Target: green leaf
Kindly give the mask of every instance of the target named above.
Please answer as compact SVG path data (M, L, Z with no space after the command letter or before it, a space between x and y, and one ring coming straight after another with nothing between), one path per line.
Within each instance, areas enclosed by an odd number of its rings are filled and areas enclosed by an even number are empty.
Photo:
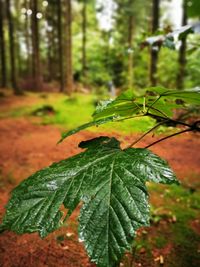
M110 122L128 118L137 114L140 114L142 111L142 104L139 102L135 101L136 99L136 95L131 91L133 90L129 90L123 93L114 100L100 101L93 115L93 121L90 122L82 125L74 129L62 134L62 136L58 143L62 142L67 137L80 131L93 126L97 126Z
M141 106L137 104L137 101L134 101L140 96L136 96L133 92L133 90L127 90L118 96L115 100L111 101L101 101L99 105L97 107L93 115L94 120L105 118L110 116L114 116L115 118L119 118L128 117L138 113L141 112Z
M170 184L174 183L179 184L179 183L175 176L173 172L169 167L166 161L154 154L150 151L146 149L140 148L136 148L134 149L130 148L124 151L132 157L132 163L134 166L134 172L140 174L140 179L144 180L145 181L153 182L166 184Z
M63 141L67 137L73 134L92 126L96 126L110 122L115 121L125 120L129 118L133 118L136 116L142 116L146 115L143 109L143 103L145 98L145 106L149 113L156 115L163 116L169 118L173 116L173 110L181 107L184 105L176 104L180 102L180 101L187 105L200 105L200 88L197 88L185 90L170 90L160 86L156 87L151 87L146 89L146 93L143 95L136 96L132 90L128 90L119 95L115 100L111 100L100 102L95 111L93 115L93 121L85 124L79 127L67 132L62 134L62 138L60 139L59 143Z
M173 99L178 100L176 99L183 100L183 101L185 104L189 104L200 105L200 88L193 88L195 89L178 90L174 90L168 91L162 94L163 97L167 97L167 99Z
M164 41L163 42L163 46L168 48L172 50L175 50L176 49L174 41L174 38L172 37L166 37Z
M159 103L160 103L164 104L160 101L165 101L166 105L163 105L163 107L164 109L167 104L168 106L168 108L178 108L179 106L180 105L176 105L177 100L182 100L184 104L200 105L200 88L187 89L183 90L172 90L166 89L162 87L153 87L147 89L147 99L151 99L151 101L156 100L156 98L160 98L159 99L153 107ZM149 93L150 91L150 96L148 96L148 91ZM151 94L153 94L153 96L152 98ZM162 108L162 107L159 107L159 109Z
M82 125L76 128L65 133L62 133L62 137L61 138L58 142L59 143L61 143L63 140L71 135L72 135L80 131L93 126L98 126L104 124L108 122L114 121L115 117L113 116L109 116L111 117L107 117L102 119L95 120L88 123Z
M147 107L149 107L149 112L152 114L160 116L169 118L173 116L173 113L174 109L179 108L180 108L180 105L176 104L175 101L169 101L165 99L162 98L158 101L154 103L153 103L147 99Z
M168 34L167 35L166 37L168 38L173 37L173 38L177 36L180 41L182 39L190 33L191 33L195 32L193 30L193 26L191 25L186 25L184 26L183 26L180 28Z
M146 149L135 149L131 148L121 151L119 141L114 138L101 137L80 143L80 147L86 148L86 151L75 156L54 164L47 168L35 173L22 183L12 192L12 196L6 208L6 213L0 227L0 231L5 230L12 230L19 234L26 233L39 232L40 236L44 237L62 225L63 217L61 210L62 204L67 209L69 215L75 209L79 202L83 201L79 222L79 236L84 242L87 251L92 261L101 267L114 267L121 258L126 250L130 248L137 229L149 223L149 209L148 198L145 181L154 181L169 184L177 181L176 178L165 161Z
M97 106L93 115L96 114L97 114L101 112L105 109L112 103L113 103L113 100L106 100L104 101L100 101Z
M114 101L113 103L106 108L100 112L96 113L93 117L95 120L104 118L112 116L116 118L116 119L120 119L120 118L132 116L139 113L141 110L141 108L136 104L138 103L130 102L122 102Z
M160 35L154 36L153 36L146 38L145 43L146 45L155 46L160 46L161 42L162 44L164 40L164 36L159 34Z
M130 90L127 90L121 93L116 99L118 101L132 101L136 99L136 98L140 96L140 95L134 93L133 90L129 89Z
M167 34L153 36L146 38L146 39L142 44L143 47L148 46L157 46L159 49L163 44L163 46L174 50L175 48L175 41L176 39L181 40L191 33L195 33L199 31L198 30L199 25L185 25L180 28L173 31Z

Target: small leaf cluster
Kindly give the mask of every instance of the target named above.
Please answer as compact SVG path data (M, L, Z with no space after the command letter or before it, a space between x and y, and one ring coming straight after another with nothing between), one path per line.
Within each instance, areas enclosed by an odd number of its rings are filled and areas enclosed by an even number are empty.
M151 88L147 88L144 92L139 95L136 94L131 90L126 91L119 95L115 100L105 101L100 102L95 111L93 115L93 121L85 124L77 128L63 134L60 142L64 140L67 137L82 130L92 126L96 126L111 122L121 121L137 117L148 116L155 118L159 118L165 120L170 120L173 116L173 111L184 107L187 108L192 105L200 106L200 88L197 88L185 90L171 90L161 87L153 87Z
M190 25L186 25L176 30L168 32L167 34L160 34L146 38L146 40L141 43L141 48L148 46L154 47L159 49L161 46L166 47L173 50L176 48L176 41L179 40L179 41L186 37L188 34L195 33L199 33L200 31L200 23L195 23L197 24Z

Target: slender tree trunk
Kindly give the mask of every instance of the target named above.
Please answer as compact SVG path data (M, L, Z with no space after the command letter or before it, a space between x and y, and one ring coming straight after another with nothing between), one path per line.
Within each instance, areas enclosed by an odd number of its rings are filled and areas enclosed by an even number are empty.
M26 11L25 18L25 39L27 54L27 73L30 78L31 74L31 56L30 58L31 52L30 35L29 31L30 27L30 24L29 17ZM29 2L26 0L24 2L24 6L26 9L27 11L30 7L29 6Z
M22 94L22 92L19 88L17 83L16 66L16 61L15 48L15 44L14 27L13 20L11 12L11 2L12 1L8 0L5 2L7 3L6 8L7 6L7 15L8 21L9 37L10 55L11 79L11 83L15 94L18 95Z
M4 24L4 12L2 11L6 10L4 8L4 4L2 0L0 0L0 44L1 62L1 87L4 88L7 86L7 75L6 62L6 58L5 41Z
M15 30L15 40L19 40L16 42L15 43L15 49L16 63L17 77L19 78L21 74L23 65L21 61L20 41L20 34L22 30L21 27L21 23L19 19L19 18L21 15L21 1L13 1L15 10L15 17L13 18L13 22Z
M71 15L71 0L66 0L66 11L67 15L66 32L66 91L69 96L72 92L73 90L73 80L72 63L72 45L71 28L71 24L72 20Z
M152 48L151 50L151 54L150 71L150 82L152 86L156 86L157 82L157 68L158 56L159 50L155 48ZM159 10L160 0L153 0L152 20L152 34L153 34L158 30L159 26Z
M38 1L36 0L32 0L31 4L33 5L31 6L32 12L32 18L31 22L32 34L32 76L35 90L40 90L42 86L41 68L40 63L39 43L39 36L38 21L37 17L38 7Z
M128 58L128 84L129 88L132 88L133 84L133 56L132 45L133 37L134 23L134 19L133 15L131 15L129 16L128 27L128 47L129 51Z
M59 64L60 80L60 91L63 92L64 90L64 81L63 64L63 52L62 33L62 5L61 0L58 0L57 8L58 24L58 41L59 57Z
M52 15L54 7L54 2L49 2L48 6L46 11L45 18L46 21L48 26L47 29L46 33L47 37L47 47L46 45L47 53L47 70L45 78L47 82L51 82L52 81L54 77L53 68L53 52L54 48L53 35L53 28L54 30L53 23L53 19ZM56 34L57 32L57 27L56 29ZM49 28L50 26L50 30Z
M82 76L85 81L86 75L87 66L86 59L86 47L87 37L86 33L87 27L87 0L83 0L82 18Z
M104 59L106 70L108 73L109 74L111 75L110 59L110 45L111 31L106 31L108 32L102 32L101 37L104 41L105 45L103 46L104 54Z
M186 69L186 62L187 62L186 58L187 40L187 36L184 36L181 41L181 45L179 51L178 64L179 62L179 68L177 76L177 88L179 89L183 89L184 87L184 79L186 72L185 67ZM182 22L182 26L187 25L187 19L188 21L187 14L187 4L186 0L184 0L183 7L183 13Z
M52 43L51 41L52 49L52 80L54 80L58 78L59 70L59 56L60 56L58 52L59 48L58 31L57 32L58 24L57 16L56 15L54 20L53 18L52 25L53 28L52 33ZM52 11L52 13L53 15L57 7L57 3L54 5ZM57 2L57 0L55 1Z
M48 32L48 43L47 50L48 48L47 53L48 66L48 70L47 81L50 82L51 82L54 76L53 73L53 58L52 60L53 56L52 57L53 53L53 43L52 38L53 40L52 34L53 34L52 32Z

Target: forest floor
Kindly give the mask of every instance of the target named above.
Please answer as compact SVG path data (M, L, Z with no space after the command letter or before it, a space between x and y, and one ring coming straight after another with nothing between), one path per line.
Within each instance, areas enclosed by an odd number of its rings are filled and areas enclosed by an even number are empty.
M151 227L139 230L134 246L134 259L131 252L126 254L120 266L130 266L155 267L163 265L169 267L195 267L200 266L200 166L200 139L198 134L187 134L172 138L154 146L151 150L168 161L170 165L182 183L180 186L169 186L149 184L151 208ZM4 208L9 198L10 191L21 181L34 172L55 162L79 153L81 149L77 148L79 142L100 135L111 135L116 137L122 142L122 146L132 142L140 134L122 135L113 129L113 133L84 131L70 137L61 144L55 145L60 137L60 128L54 125L43 125L39 123L41 118L18 116L1 116L0 123L0 220L5 210ZM96 265L91 264L85 252L83 244L79 241L77 233L77 218L80 207L71 216L67 226L51 234L42 241L37 234L27 234L19 236L11 232L5 232L0 235L0 267L6 267L82 267L91 267ZM32 104L36 99L9 97L0 100L0 115L4 114L8 111L25 104ZM150 136L138 144L142 147L158 138L158 136Z

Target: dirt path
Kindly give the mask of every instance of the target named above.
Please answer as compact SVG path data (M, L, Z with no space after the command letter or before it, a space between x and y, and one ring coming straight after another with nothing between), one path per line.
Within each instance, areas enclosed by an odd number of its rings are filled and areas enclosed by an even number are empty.
M56 127L50 126L40 126L32 124L26 119L2 119L0 122L0 168L1 172L0 189L0 215L1 217L9 195L8 191L25 178L37 170L47 166L52 163L73 155L81 151L77 147L79 142L96 136L89 132L82 132L73 136L58 146L56 144L60 136L60 132ZM60 266L73 267L77 267L81 266L88 267L94 266L89 261L85 253L82 245L78 240L76 232L76 223L77 210L70 220L68 228L60 230L52 234L46 240L39 240L37 234L18 236L13 233L7 232L0 236L0 266L5 267L17 266L24 267L40 267L49 266L56 267ZM187 178L191 183L199 183L196 177L200 176L200 139L198 135L192 134L185 134L185 135L170 139L152 148L154 152L166 159L177 174L178 177L188 183ZM115 134L115 136L120 138L124 146L138 136L121 137ZM143 147L146 144L152 142L155 138L149 138L139 144Z

